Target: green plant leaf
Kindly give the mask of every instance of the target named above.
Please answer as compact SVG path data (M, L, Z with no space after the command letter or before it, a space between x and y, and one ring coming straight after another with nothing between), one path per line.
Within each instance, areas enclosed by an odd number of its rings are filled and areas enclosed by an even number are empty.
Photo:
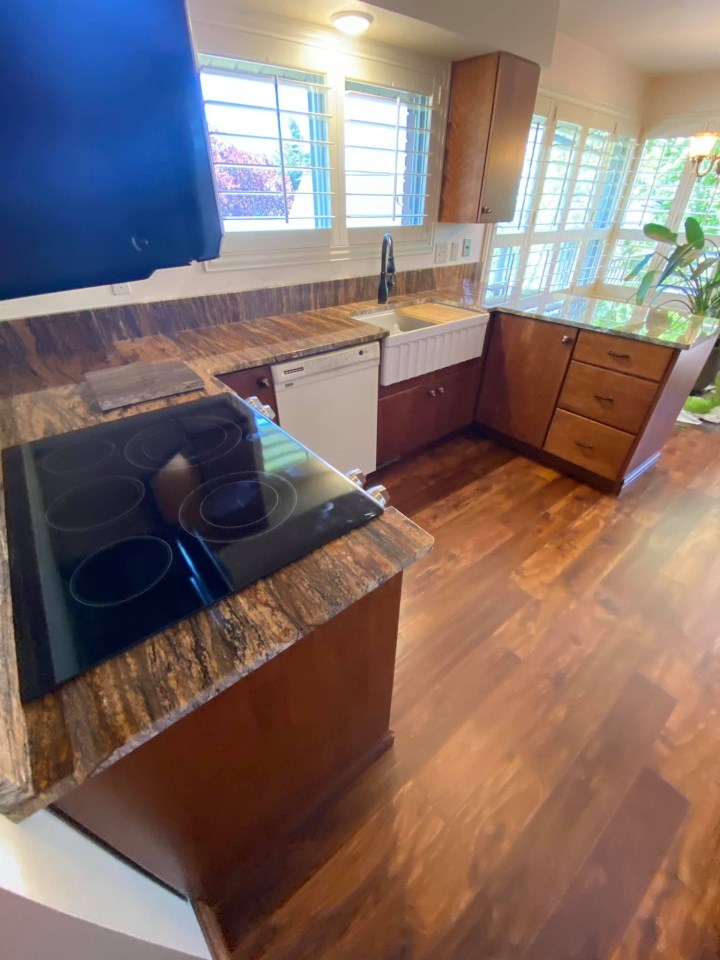
M705 238L704 233L697 219L688 216L685 221L685 235L688 244L692 244L697 250L703 250L705 243Z
M636 302L640 305L642 305L648 293L652 287L658 271L648 271L644 276L639 286L636 297Z
M659 242L675 244L677 242L678 234L672 231L667 227L660 224L651 223L645 225L643 229L645 236L654 241Z
M652 259L655 253L650 253L641 258L636 264L631 271L625 278L625 280L629 280L633 279L640 274L640 273L648 264Z
M717 268L718 264L717 258L713 257L708 257L696 264L691 273L692 279L698 279L710 268L714 266Z

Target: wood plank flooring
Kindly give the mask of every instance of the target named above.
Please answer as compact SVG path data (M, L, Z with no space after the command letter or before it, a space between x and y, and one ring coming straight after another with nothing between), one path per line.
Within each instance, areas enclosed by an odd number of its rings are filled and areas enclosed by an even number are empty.
M719 956L720 882L720 430L679 429L657 467L616 501L467 432L381 475L397 506L436 536L435 552L406 574L392 721L396 744L351 789L300 832L283 864L268 864L267 876L252 893L231 892L214 912L234 960L676 960L710 960Z

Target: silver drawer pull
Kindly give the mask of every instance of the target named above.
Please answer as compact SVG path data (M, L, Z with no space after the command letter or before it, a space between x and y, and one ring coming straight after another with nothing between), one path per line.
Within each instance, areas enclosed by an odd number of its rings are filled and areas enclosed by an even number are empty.
M617 352L612 350L608 350L607 352L609 356L618 359L629 359L631 358L630 354Z
M602 401L606 401L611 403L614 402L614 398L610 396L602 395L595 392L594 396L597 400Z
M432 398L436 396L436 391L435 389L431 389L427 391L427 396Z
M594 449L594 445L578 440L575 441L577 446L581 448L581 449L590 450Z

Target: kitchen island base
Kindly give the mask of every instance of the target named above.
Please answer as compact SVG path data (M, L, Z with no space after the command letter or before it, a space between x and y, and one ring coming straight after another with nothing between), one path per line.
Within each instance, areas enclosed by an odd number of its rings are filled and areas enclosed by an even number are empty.
M402 578L399 573L208 702L131 753L66 794L55 806L59 811L141 868L190 898L212 904L221 899L226 888L282 856L283 840L393 742L389 726Z

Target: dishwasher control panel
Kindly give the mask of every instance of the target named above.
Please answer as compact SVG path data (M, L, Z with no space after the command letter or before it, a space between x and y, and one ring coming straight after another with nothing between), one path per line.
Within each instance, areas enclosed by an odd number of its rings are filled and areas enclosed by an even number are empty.
M313 375L337 370L366 361L377 364L380 356L380 345L377 340L354 347L318 354L301 359L294 359L285 363L277 364L272 367L273 380L275 384L286 384L291 381Z

